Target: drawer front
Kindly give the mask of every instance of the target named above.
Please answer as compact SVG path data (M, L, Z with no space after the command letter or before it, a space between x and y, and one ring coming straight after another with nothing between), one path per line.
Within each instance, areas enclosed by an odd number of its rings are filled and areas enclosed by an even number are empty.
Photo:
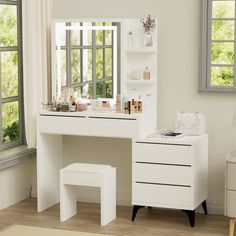
M236 192L236 164L230 163L228 163L228 189L231 190L235 190ZM236 199L235 200L236 202Z
M192 146L172 145L159 144L139 143L133 143L132 156L133 154L133 161L136 162L138 161L141 162L162 163L167 164L191 165L192 165L193 161L193 148Z
M184 209L188 208L191 209L193 204L193 195L192 188L190 187L185 187L169 186L161 185L143 184L133 183L132 186L132 204L135 205L139 205L163 207L169 208Z
M230 191L228 190L226 194L227 194L226 212L227 216L232 217L236 217L236 191Z
M188 186L192 186L192 167L177 166L169 165L149 164L137 163L133 163L133 182L143 182L165 184L181 185Z
M107 137L116 137L127 138L138 137L139 129L139 123L137 119L125 119L119 118L121 119L101 118L94 118L89 117L87 126L88 128L88 135L94 136Z
M84 135L84 134L86 130L86 118L84 117L77 117L49 116L39 116L38 119L38 126L39 132L44 133L58 134L73 135L77 135L79 134Z

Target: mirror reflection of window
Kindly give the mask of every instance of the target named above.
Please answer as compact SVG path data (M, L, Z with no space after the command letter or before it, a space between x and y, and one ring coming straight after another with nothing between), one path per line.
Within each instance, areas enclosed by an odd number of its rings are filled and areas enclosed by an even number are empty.
M117 85L118 81L117 77L118 45L120 43L118 37L119 23L105 22L56 22L55 25L55 48L56 48L54 61L52 65L54 71L53 76L55 90L54 94L58 100L63 96L63 89L68 88L73 88L74 94L77 97L84 97L92 99L101 98L114 98L119 91L117 91Z

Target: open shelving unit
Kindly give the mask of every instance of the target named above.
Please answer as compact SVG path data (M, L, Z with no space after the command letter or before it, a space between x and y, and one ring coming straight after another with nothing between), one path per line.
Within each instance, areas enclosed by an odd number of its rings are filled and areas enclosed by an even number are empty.
M121 81L122 95L128 99L134 98L136 99L140 96L142 97L143 105L143 115L148 117L148 123L152 125L155 131L157 120L157 33L156 28L152 33L153 46L149 47L144 47L144 41L145 33L142 25L139 19L124 19L122 26L122 40L121 49L122 55L122 77ZM148 67L150 71L150 80L143 80L143 72L146 67ZM133 42L132 47L129 47L128 40L128 35L131 30L133 37ZM140 78L139 80L132 79L131 72L137 70Z

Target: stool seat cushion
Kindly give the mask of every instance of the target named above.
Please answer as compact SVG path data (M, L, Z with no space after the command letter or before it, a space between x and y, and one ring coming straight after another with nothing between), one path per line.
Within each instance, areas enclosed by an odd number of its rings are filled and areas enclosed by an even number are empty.
M111 168L112 168L112 167L108 165L92 164L78 163L74 163L70 165L63 169L66 171L70 171L75 172L73 171L87 172L100 173L104 173L104 171L106 171Z

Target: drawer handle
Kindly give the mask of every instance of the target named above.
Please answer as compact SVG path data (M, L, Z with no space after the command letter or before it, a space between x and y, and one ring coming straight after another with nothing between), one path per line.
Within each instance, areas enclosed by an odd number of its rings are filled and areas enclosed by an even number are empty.
M153 165L160 165L169 166L184 167L191 167L191 165L176 164L170 164L164 163L160 163L146 162L138 162L140 161L134 163L140 164Z
M157 183L146 182L142 182L136 181L138 182L134 182L140 184L157 185L167 186L178 187L182 187L187 188L185 187L190 188L192 187L189 185L181 185L171 184Z
M175 146L181 146L190 147L193 145L187 144L178 144L164 143L150 142L136 142L137 144L141 144L154 145L152 144L156 145L160 145Z
M131 121L135 121L138 119L132 118L123 118L109 117L102 117L90 116L87 118L93 119L97 119L112 120L124 120Z

